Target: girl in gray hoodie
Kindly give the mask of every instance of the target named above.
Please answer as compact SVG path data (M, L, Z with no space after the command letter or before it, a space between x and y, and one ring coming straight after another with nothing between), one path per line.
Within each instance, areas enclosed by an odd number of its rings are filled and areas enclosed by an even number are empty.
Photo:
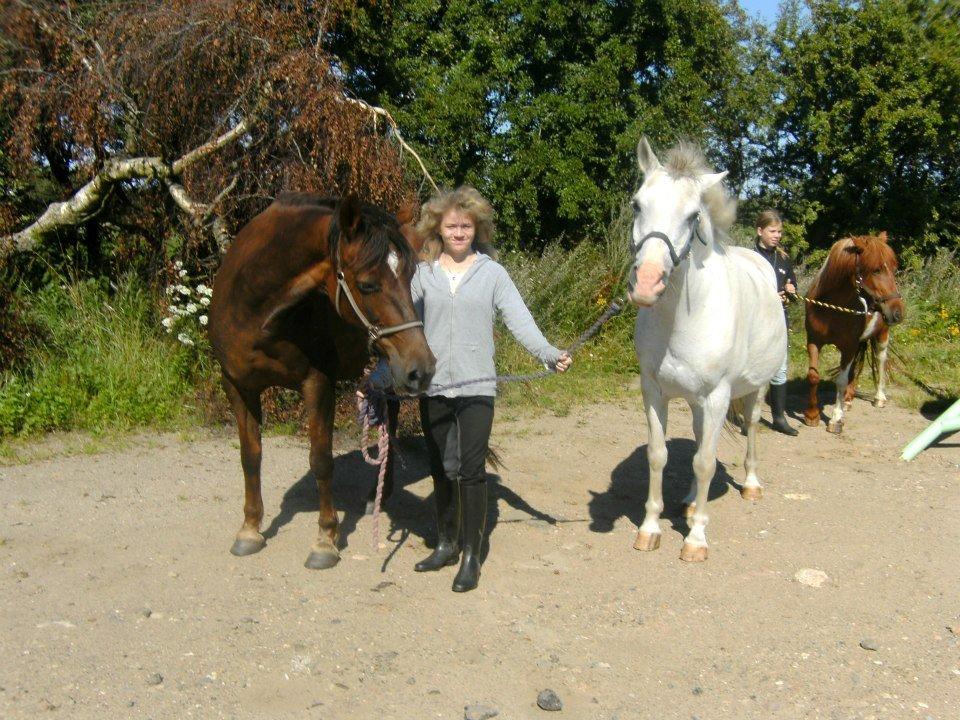
M493 259L493 209L477 190L466 186L437 195L424 205L417 231L425 240L422 254L427 260L419 264L411 284L412 296L429 345L436 359L436 374L420 405L422 426L429 451L439 538L432 554L414 566L417 572L430 571L457 563L462 549L462 562L451 589L461 593L477 587L487 507L485 464L493 419L496 388L494 381L444 389L451 384L495 375L493 329L495 312L500 311L510 332L535 358L562 373L573 363L571 357L550 344L541 333L507 271Z

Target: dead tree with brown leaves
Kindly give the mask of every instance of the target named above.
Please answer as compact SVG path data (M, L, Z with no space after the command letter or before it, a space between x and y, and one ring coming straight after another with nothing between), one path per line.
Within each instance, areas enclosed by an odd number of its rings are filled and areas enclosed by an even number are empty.
M349 191L394 211L413 196L396 146L397 128L378 122L370 107L346 100L332 59L323 49L324 34L334 25L349 1L269 3L255 0L98 0L87 2L0 0L0 143L0 166L8 177L0 178L0 258L41 247L47 237L82 249L95 266L109 246L116 257L151 256L153 268L168 255L163 241L174 236L189 237L185 252L214 264L233 232L285 188L337 195Z

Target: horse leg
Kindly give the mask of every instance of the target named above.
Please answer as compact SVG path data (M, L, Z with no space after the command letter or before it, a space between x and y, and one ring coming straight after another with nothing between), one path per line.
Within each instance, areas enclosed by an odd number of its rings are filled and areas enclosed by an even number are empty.
M695 507L691 520L689 532L685 539L681 552L680 559L687 562L701 562L707 560L708 546L705 534L705 529L708 523L707 505L709 488L716 470L716 451L720 432L729 402L729 391L717 390L698 405L692 405L694 429L698 444L698 449L693 458L693 466L697 487Z
M842 433L843 428L844 400L852 369L854 358L852 354L841 354L841 369L836 378L837 394L833 412L827 427L828 432L836 434Z
M305 567L312 569L325 569L335 566L339 560L339 523L332 496L331 483L333 468L332 443L334 412L334 387L329 377L314 369L301 386L308 415L308 431L310 439L310 466L318 485L319 501L319 530L318 537L305 563Z
M263 505L261 491L261 463L262 453L261 432L262 412L259 394L242 393L224 373L222 377L222 384L236 419L240 444L241 461L245 484L244 521L229 552L237 556L246 556L257 552L265 546L265 540L260 532L260 528L263 516Z
M804 414L803 422L808 426L815 427L819 425L820 419L820 409L818 395L818 387L820 380L818 369L820 346L814 343L808 343L807 347L808 355L808 401L807 408Z
M387 417L389 436L389 443L381 502L383 504L387 502L393 494L394 486L394 470L396 453L395 446L399 416L400 400L390 399L387 403ZM374 513L377 487L375 483L368 496L365 511L366 516Z
M886 367L888 355L889 335L889 329L886 328L877 335L877 366L878 371L876 396L873 403L875 407L882 408L886 405L887 399L885 394L886 376Z
M760 397L762 388L746 396L743 398L744 414L747 424L747 451L744 464L746 475L744 484L741 490L741 497L746 500L761 500L763 489L756 473L757 465L756 438L761 412L761 406Z
M856 366L852 363L845 391L843 393L843 408L844 412L849 411L852 406L852 402L855 397L859 376ZM840 395L838 391L838 402Z
M634 545L635 550L650 551L659 548L661 536L659 519L664 507L662 491L662 475L668 456L664 433L667 421L667 402L656 389L644 387L643 398L648 424L648 457L649 479L648 496L645 506L645 518L639 529Z

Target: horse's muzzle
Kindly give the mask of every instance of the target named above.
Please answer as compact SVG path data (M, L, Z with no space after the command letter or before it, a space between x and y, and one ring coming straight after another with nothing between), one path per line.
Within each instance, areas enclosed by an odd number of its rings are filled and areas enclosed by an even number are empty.
M652 306L662 294L666 286L667 275L662 264L654 261L648 261L633 267L628 279L628 297L635 305L647 307Z

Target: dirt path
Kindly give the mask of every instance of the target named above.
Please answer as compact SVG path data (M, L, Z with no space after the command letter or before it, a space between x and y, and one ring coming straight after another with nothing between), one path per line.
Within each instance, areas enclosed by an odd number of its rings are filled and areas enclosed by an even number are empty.
M761 470L767 497L756 506L743 502L728 480L742 481L742 439L725 439L711 496L710 559L699 566L679 562L683 525L676 512L691 467L690 415L682 405L672 405L663 546L649 555L631 549L646 493L645 430L638 408L605 404L568 417L498 419L494 439L505 462L491 509L491 549L478 590L461 596L448 591L455 569L420 576L411 569L432 533L424 454L417 441L406 443L400 489L380 522L385 548L371 550L372 521L362 513L362 495L375 476L344 437L336 466L338 507L345 513L343 562L320 573L301 567L316 531L316 502L303 441L280 438L265 441L264 490L268 544L260 554L239 560L227 552L242 517L238 447L231 436L183 444L171 436L117 453L64 458L0 469L0 653L0 718L320 718L327 720L442 718L484 717L479 704L498 711L500 719L548 716L536 706L538 692L550 687L564 703L560 718L960 718L960 581L958 577L960 452L955 439L907 464L896 459L901 446L927 424L921 416L893 406L879 411L858 400L841 438L803 427L797 440L762 431ZM829 578L821 587L806 586L794 578L801 569L823 570Z

